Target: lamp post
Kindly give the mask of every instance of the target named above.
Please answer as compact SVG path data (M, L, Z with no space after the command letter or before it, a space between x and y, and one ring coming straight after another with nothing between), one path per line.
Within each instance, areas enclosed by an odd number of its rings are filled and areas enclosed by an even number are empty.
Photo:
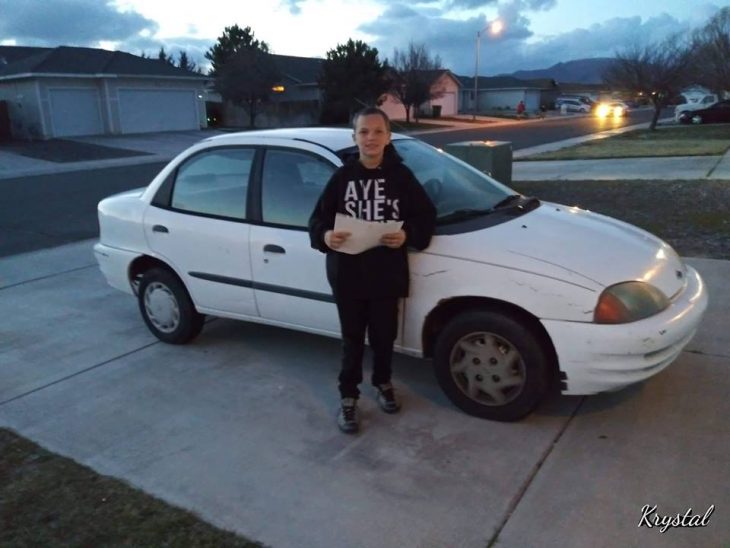
M473 119L475 122L478 106L478 79L479 63L480 43L481 33L488 29L492 35L497 35L503 30L503 24L501 20L498 19L493 21L488 25L479 31L477 32L476 41L475 69L474 76L474 100Z

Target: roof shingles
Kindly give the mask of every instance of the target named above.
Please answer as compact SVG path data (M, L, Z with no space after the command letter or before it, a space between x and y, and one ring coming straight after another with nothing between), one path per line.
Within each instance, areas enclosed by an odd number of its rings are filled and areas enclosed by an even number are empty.
M88 48L62 46L55 48L19 48L11 46L0 46L0 58L5 58L7 62L0 65L0 77L8 78L14 76L29 75L53 75L58 74L93 75L158 76L206 79L206 77L171 65L154 58L143 58L125 52Z

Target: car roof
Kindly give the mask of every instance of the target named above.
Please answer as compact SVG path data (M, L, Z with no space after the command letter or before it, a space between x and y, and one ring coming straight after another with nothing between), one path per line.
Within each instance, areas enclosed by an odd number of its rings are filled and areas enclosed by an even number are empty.
M287 128L234 132L210 137L205 142L214 142L218 144L234 144L238 142L249 143L251 139L264 141L285 139L302 141L314 143L335 151L339 151L354 146L353 135L353 130L349 128L305 127ZM393 133L391 139L411 139L404 135Z

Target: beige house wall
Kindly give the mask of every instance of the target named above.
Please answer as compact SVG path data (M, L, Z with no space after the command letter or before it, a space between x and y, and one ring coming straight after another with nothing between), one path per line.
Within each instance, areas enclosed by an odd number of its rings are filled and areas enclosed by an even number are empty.
M419 116L431 116L433 112L433 106L441 106L441 116L452 116L458 113L459 109L460 92L460 86L452 77L447 74L442 74L436 82L434 82L431 88L433 92L440 96L424 103L418 107ZM397 100L393 94L388 93L380 107L391 119L398 120L406 120L406 115L405 107ZM410 118L414 117L413 111Z

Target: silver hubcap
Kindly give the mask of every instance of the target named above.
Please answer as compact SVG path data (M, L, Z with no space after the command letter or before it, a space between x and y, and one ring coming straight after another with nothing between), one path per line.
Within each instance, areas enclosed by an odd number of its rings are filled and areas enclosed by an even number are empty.
M495 334L487 332L474 332L463 337L453 346L450 357L450 370L455 383L465 395L482 405L495 406L504 405L517 398L522 391L526 380L526 371L524 361L521 355L511 343Z
M170 333L176 330L180 322L180 312L178 303L173 294L167 286L159 282L153 282L147 286L144 297L145 310L148 318L153 325L160 331L166 333Z
M702 122L702 118L699 116L696 116L692 117L692 122L695 124L701 124Z

